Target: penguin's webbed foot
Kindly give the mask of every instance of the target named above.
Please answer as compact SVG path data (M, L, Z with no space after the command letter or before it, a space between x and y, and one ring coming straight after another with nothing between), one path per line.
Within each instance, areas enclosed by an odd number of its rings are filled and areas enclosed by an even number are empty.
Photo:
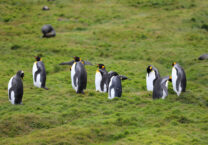
M48 90L50 89L46 87L42 87L44 88L43 89Z

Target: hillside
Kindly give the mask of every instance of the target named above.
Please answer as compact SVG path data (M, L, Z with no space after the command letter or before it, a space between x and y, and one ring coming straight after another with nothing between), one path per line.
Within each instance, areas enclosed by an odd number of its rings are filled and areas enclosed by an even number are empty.
M41 0L0 0L0 109L0 144L17 144L21 145L28 144L32 145L41 144L71 144L118 145L148 145L153 144L174 145L208 145L208 60L201 61L197 59L201 54L208 53L208 0L57 0L53 1ZM86 66L88 77L88 84L84 94L76 94L71 85L70 70L69 66L60 66L59 63L72 60L72 56L78 56L94 64L103 63L108 71L113 70L132 79L122 82L123 88L122 97L108 100L107 94L96 92L94 83L96 66ZM171 74L172 62L178 62L185 70L187 77L187 91L178 97L172 89L172 84L169 84L169 94L165 100L152 100L152 93L146 91L146 67L151 64L158 68L161 76L167 76ZM8 100L7 86L10 78L19 70L25 71L23 105L12 105ZM47 86L49 90L34 88L32 80L32 68L36 55L41 55L47 71ZM41 27L45 24L51 24L56 31L56 37L48 39L42 38ZM50 11L41 11L44 5L49 7Z

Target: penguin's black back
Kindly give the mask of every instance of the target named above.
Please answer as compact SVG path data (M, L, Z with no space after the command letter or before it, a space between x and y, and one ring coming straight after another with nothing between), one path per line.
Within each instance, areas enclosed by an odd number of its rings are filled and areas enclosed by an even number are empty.
M12 80L12 85L10 89L9 90L9 96L11 101L11 92L14 91L15 97L14 95L15 99L15 102L13 103L18 104L20 104L22 102L23 90L23 84L21 78L16 75L15 75Z
M153 94L153 99L159 99L161 95L162 96L163 95L163 91L161 86L161 82L162 78L159 78L154 81Z
M114 76L112 79L111 85L109 89L110 89L111 92L111 89L114 89L115 93L116 98L117 97L121 97L122 93L122 87L121 80L119 76Z
M43 26L41 30L42 30L42 33L45 34L50 32L54 29L53 28L50 24L47 24Z
M53 28L50 24L47 24L43 26L41 30L43 34L43 37L54 37L56 34L55 30Z
M186 90L186 84L187 80L186 82L186 77L183 67L182 69L183 75L181 84L182 88L182 92L185 92Z
M46 73L44 63L42 61L38 61L37 63L38 73L40 73L41 78L40 76L41 87L44 88L45 87L46 77ZM37 75L36 76L37 78Z
M77 93L83 93L83 90L86 89L87 85L87 74L86 70L84 66L85 65L80 62L76 62L75 70L75 74L74 81L76 84L76 78L78 78L78 88Z
M108 91L108 72L104 69L102 69L103 72L100 71L100 72L102 76L101 85L100 83L101 87L101 90L104 91L104 87L105 83Z
M176 64L177 77L176 84L176 89L179 90L179 86L181 82L182 92L185 92L186 88L186 75L184 69L178 64Z
M168 90L166 86L166 82L167 82L169 78L167 75L166 77L158 78L155 80L153 90L153 99L158 99L162 97L163 95L163 91L167 92L165 93L168 94Z

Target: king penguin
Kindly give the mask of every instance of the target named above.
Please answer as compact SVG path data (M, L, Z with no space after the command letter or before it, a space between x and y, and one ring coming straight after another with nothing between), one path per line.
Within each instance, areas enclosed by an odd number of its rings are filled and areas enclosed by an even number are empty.
M115 72L112 71L108 73L108 80L109 84L108 89L108 99L112 99L116 97L121 97L122 93L122 87L121 80L124 80L129 79L125 76L119 75L117 74L119 73Z
M108 73L105 68L104 64L97 64L98 69L97 70L95 76L95 83L96 91L103 92L107 92L108 80Z
M173 68L172 69L172 80L173 90L178 94L176 95L180 96L181 92L185 92L186 88L186 75L183 68L178 64L175 62L173 63L172 64Z
M85 67L85 65L93 65L90 62L82 60L81 59L80 57L75 56L73 61L60 63L60 65L72 65L71 70L71 80L72 86L76 92L77 93L84 93L84 91L82 90L86 89L87 83L87 73Z
M153 86L154 81L160 77L160 75L157 69L158 68L153 67L155 66L149 65L147 68L146 82L147 90L149 91L153 91L153 87L154 85Z
M38 87L39 88L43 88L47 90L48 90L48 87L47 89L45 85L46 83L46 73L44 63L43 63L41 58L39 57L41 56L36 56L38 57L34 57L36 58L36 62L34 62L33 67L32 73L33 75L33 82L34 86Z
M23 90L23 84L22 80L24 76L24 72L20 70L20 71L17 72L16 75L15 75L12 77L11 78L9 81L8 86L8 91L9 101L13 104L22 104Z
M168 94L168 81L172 82L170 81L172 81L171 77L167 76L165 77L159 78L155 80L153 91L153 99L158 99L160 98L165 99L165 98Z

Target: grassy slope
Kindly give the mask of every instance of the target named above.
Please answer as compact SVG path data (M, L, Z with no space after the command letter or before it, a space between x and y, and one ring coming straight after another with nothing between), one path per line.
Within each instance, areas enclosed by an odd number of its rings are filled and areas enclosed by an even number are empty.
M82 0L78 1L68 0L57 0L53 2L38 0L0 0L0 69L0 105L0 144L84 144L190 144L208 144L208 68L207 61L197 61L198 56L207 52L208 40L208 33L204 26L208 25L208 0L202 0L118 0ZM116 71L132 79L123 82L123 95L121 99L107 100L107 94L95 93L94 82L95 66L86 66L88 73L88 86L85 95L76 94L71 86L69 67L60 66L56 65L61 62L70 60L74 54L94 63L104 63L107 69ZM151 64L158 68L162 76L171 74L171 65L173 61L179 62L185 69L188 81L187 92L177 97L170 87L169 94L166 100L158 100L152 101L152 94L146 91L145 80L146 67ZM8 101L7 92L7 84L10 78L19 68L25 71L23 105L12 106ZM47 70L47 86L51 89L48 91L33 87L31 70L36 54L41 54ZM45 24L52 24L57 33L57 37L49 39L41 39L40 28ZM42 5L48 5L51 11L41 11Z

